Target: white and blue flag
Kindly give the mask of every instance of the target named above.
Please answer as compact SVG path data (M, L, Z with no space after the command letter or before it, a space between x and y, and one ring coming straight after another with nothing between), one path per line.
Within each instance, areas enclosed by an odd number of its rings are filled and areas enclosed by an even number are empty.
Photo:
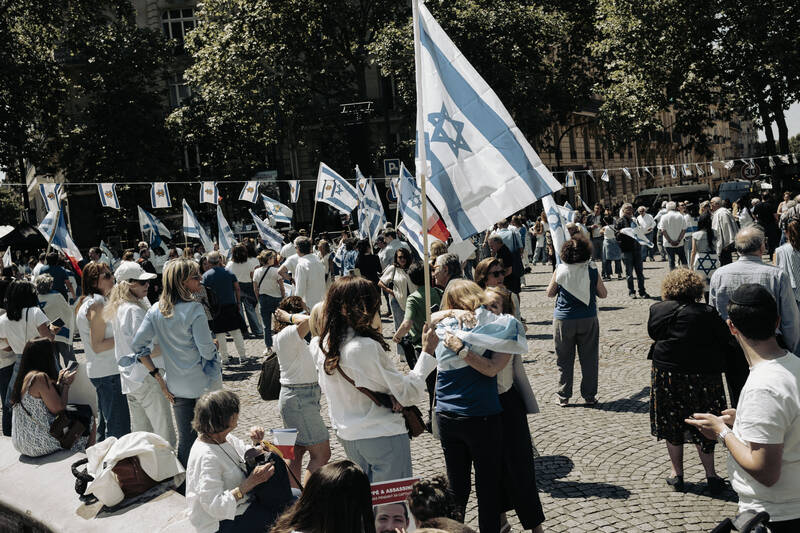
M399 198L399 178L395 177L390 179L390 195L396 202Z
M586 171L585 171L587 174L592 180L592 181L596 183L596 180L591 169L586 169Z
M635 227L625 228L619 232L632 238L637 241L641 245L646 247L651 248L655 245L647 238L646 234L645 229L634 222Z
M670 174L673 179L677 178L677 171L675 166L673 165L669 165L670 173Z
M283 245L283 236L261 219L251 210L249 210L259 234L259 236L266 246L276 251L280 251Z
M316 187L316 200L319 202L324 202L338 210L343 214L350 214L358 205L358 196L355 188L351 185L341 176L325 164L320 162Z
M409 243L416 251L420 257L424 257L423 235L421 205L421 191L414 177L402 162L400 167L398 207L401 220L398 225L398 229L404 233ZM433 208L428 209L428 233L440 240L447 240L447 230Z
M289 187L290 193L290 203L297 203L299 199L300 189L300 180L288 180Z
M574 171L568 171L566 177L565 187L576 187L576 182L575 175Z
M527 141L496 94L471 65L446 34L425 6L420 1L418 21L419 45L416 51L419 84L416 88L418 105L417 117L418 153L420 141L425 143L427 169L417 163L417 174L424 172L430 176L426 193L441 215L454 240L463 240L476 233L488 229L496 222L526 207L542 197L562 188Z
M217 183L212 181L205 181L201 182L200 195L199 199L200 203L210 203L216 205L218 204L219 193Z
M152 182L150 194L152 208L170 208L172 205L167 183L165 182Z
M632 180L632 177L630 172L628 168L622 168L622 171L624 175L628 180Z
M2 257L2 264L3 268L9 268L13 266L11 247L10 244L7 249L4 253Z
M604 169L600 179L605 182L609 182L610 178L609 177L608 170L606 169Z
M183 211L183 232L186 237L191 237L199 239L207 252L213 251L213 241L195 216L185 199L182 201Z
M98 183L98 192L102 206L120 210L120 206L115 188L116 184L112 183Z
M152 248L160 245L162 241L162 238L172 238L171 233L162 222L150 213L138 206L138 213L140 230L143 235L149 235L149 243Z
M692 172L688 164L683 164L682 167L682 171L684 176L692 176Z
M235 236L230 226L224 216L221 207L217 204L218 241L220 254L221 252L224 257L230 257L230 252L236 243Z
M73 260L78 261L82 259L82 254L69 233L63 213L56 209L48 212L37 228L40 232L53 248L60 251Z
M62 186L58 183L41 183L39 186L40 193L48 212L56 211L60 209L60 197Z
M557 205L551 195L542 198L543 211L547 214L546 215L552 239L554 251L557 263L560 263L560 249L569 237L566 227L567 222L563 215L566 210L566 208Z
M697 170L697 175L700 177L704 176L705 174L700 164L695 164L696 172Z
M293 210L287 206L277 201L262 194L262 199L269 218L270 216L273 224L291 224L293 214Z
M238 200L245 201L256 204L258 200L259 190L259 181L247 181L244 185L241 191Z
M368 238L371 242L376 240L386 221L385 213L373 180L369 179L365 179L358 166L356 166L355 170L357 178L359 201L359 210L358 214L359 230L362 238Z

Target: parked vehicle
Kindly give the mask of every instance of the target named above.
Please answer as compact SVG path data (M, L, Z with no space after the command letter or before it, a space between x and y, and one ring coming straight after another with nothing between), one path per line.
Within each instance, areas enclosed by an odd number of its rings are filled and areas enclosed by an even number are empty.
M662 202L667 201L688 201L694 204L698 204L711 198L711 192L709 186L705 184L694 184L690 185L686 185L652 188L642 190L635 198L634 203L634 207L645 206L651 214L655 215L661 207Z

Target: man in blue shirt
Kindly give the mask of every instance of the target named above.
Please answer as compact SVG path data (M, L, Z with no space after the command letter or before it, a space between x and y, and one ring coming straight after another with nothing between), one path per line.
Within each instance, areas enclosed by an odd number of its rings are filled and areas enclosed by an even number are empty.
M58 252L52 252L46 255L46 265L42 267L39 273L50 275L53 279L52 289L58 291L68 302L75 299L75 291L69 279L70 274L65 268L60 265L60 258Z
M233 273L229 272L221 265L222 258L219 252L213 251L206 256L211 268L203 274L203 284L207 291L213 294L209 299L217 302L216 308L212 309L212 331L215 335L219 343L219 351L224 364L228 359L226 332L232 336L239 355L239 362L243 362L247 359L243 337L241 329L243 322L239 309L240 295L240 288L236 277Z

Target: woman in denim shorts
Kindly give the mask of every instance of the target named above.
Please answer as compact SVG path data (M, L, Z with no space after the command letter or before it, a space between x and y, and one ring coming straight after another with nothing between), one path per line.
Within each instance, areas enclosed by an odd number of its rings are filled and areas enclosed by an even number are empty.
M311 455L307 470L307 477L328 462L331 455L328 430L320 414L320 398L321 394L316 365L305 338L309 333L309 317L306 306L301 297L293 296L281 301L278 309L286 313L277 312L274 342L274 347L279 361L281 390L279 398L279 406L282 419L286 428L296 428L298 433L294 449L294 459L289 462L289 467L297 479L300 479L303 457L307 451Z

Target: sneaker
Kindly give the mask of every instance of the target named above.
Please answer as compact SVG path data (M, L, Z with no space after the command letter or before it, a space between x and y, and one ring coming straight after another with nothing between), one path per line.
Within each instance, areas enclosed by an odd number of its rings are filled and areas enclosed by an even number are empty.
M263 357L267 357L273 354L274 353L272 348L271 347L265 349L262 355Z
M622 274L618 274L617 279L620 280L624 279L624 278Z
M649 299L652 297L646 292L644 292L639 294L639 298L644 299Z
M586 406L593 406L597 405L598 402L596 398L592 398L588 399L585 399L584 402Z
M557 396L554 402L561 407L565 407L568 406L569 402L569 398L562 398L558 396Z
M630 291L629 296L632 299L636 299L637 297L635 293Z

